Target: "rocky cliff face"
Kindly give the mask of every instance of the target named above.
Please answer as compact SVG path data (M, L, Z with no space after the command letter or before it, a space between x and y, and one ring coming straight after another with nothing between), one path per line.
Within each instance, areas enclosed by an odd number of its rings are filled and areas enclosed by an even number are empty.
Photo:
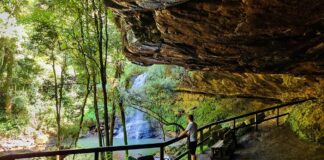
M218 72L201 71L197 72L192 72L191 78L184 82L176 89L180 92L184 92L194 94L200 94L218 97L221 98L234 98L257 99L275 102L276 103L293 101L299 99L320 98L323 94L321 89L323 88L324 84L324 78L316 77L301 77L289 75L281 74L262 74L240 73Z
M323 35L324 25L324 1L320 0L206 0L199 1L189 0L110 0L106 0L108 6L113 9L117 16L116 21L123 33L124 47L124 53L132 62L143 65L160 64L174 64L193 69L225 71L236 72L271 73L314 74L324 74L324 39Z
M324 0L318 0L199 0L106 0L106 5L116 13L116 23L123 33L124 55L133 62L141 65L162 64L173 64L196 70L200 70L204 72L195 72L189 80L178 86L177 92L182 93L178 101L189 102L194 98L195 104L200 104L201 95L215 97L228 97L253 100L257 99L265 103L277 103L291 101L297 99L317 98L320 102L315 105L317 115L324 115L323 107L324 65ZM302 114L306 110L295 109L293 116L306 115L303 119L310 119L306 126L293 125L293 130L297 132L303 132L304 137L317 141L323 141L324 126L318 124L319 120L313 120L310 114ZM303 123L295 118L291 118L294 124ZM305 109L311 113L313 109Z

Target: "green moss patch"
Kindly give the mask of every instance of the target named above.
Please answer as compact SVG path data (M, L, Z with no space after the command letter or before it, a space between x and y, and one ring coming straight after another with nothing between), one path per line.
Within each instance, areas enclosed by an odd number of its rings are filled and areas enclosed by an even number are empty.
M292 111L289 117L288 121L293 131L301 138L310 141L322 144L324 144L324 103L308 102L295 106L295 107Z

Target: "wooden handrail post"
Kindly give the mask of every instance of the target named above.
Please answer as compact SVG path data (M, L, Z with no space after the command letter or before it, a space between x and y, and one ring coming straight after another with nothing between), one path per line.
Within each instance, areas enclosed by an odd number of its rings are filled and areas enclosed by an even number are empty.
M233 137L235 145L237 145L236 134L236 119L234 119L233 122Z
M258 130L258 126L257 113L255 115L255 130L257 131Z
M279 108L277 108L277 117L276 122L277 120L277 126L279 126Z
M200 132L200 142L203 142L204 139L203 134L203 128ZM203 143L201 143L200 147L200 151L203 152Z
M99 153L97 152L95 152L94 160L98 160L99 158Z
M211 128L213 127L209 126L209 134L208 147L209 145L212 137L212 133Z
M164 146L161 146L160 149L160 160L164 160Z
M211 128L213 127L209 126L209 136L211 136Z

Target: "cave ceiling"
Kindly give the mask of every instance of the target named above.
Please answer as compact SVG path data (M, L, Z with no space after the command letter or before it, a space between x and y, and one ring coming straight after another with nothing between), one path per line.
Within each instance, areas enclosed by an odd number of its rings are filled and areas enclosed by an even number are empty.
M221 0L115 0L106 0L106 5L112 9L116 16L116 24L123 34L123 51L126 57L134 63L142 65L163 64L177 65L196 70L228 71L238 73L285 73L299 75L324 75L324 0Z

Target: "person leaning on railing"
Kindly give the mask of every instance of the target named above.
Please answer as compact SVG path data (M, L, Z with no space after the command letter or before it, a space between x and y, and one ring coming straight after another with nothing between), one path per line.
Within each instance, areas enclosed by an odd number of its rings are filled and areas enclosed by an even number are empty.
M189 136L189 151L191 156L191 160L196 160L196 155L195 151L196 153L197 141L197 127L198 129L196 122L195 124L193 115L188 115L188 124L185 130L186 131L184 131L177 137Z

